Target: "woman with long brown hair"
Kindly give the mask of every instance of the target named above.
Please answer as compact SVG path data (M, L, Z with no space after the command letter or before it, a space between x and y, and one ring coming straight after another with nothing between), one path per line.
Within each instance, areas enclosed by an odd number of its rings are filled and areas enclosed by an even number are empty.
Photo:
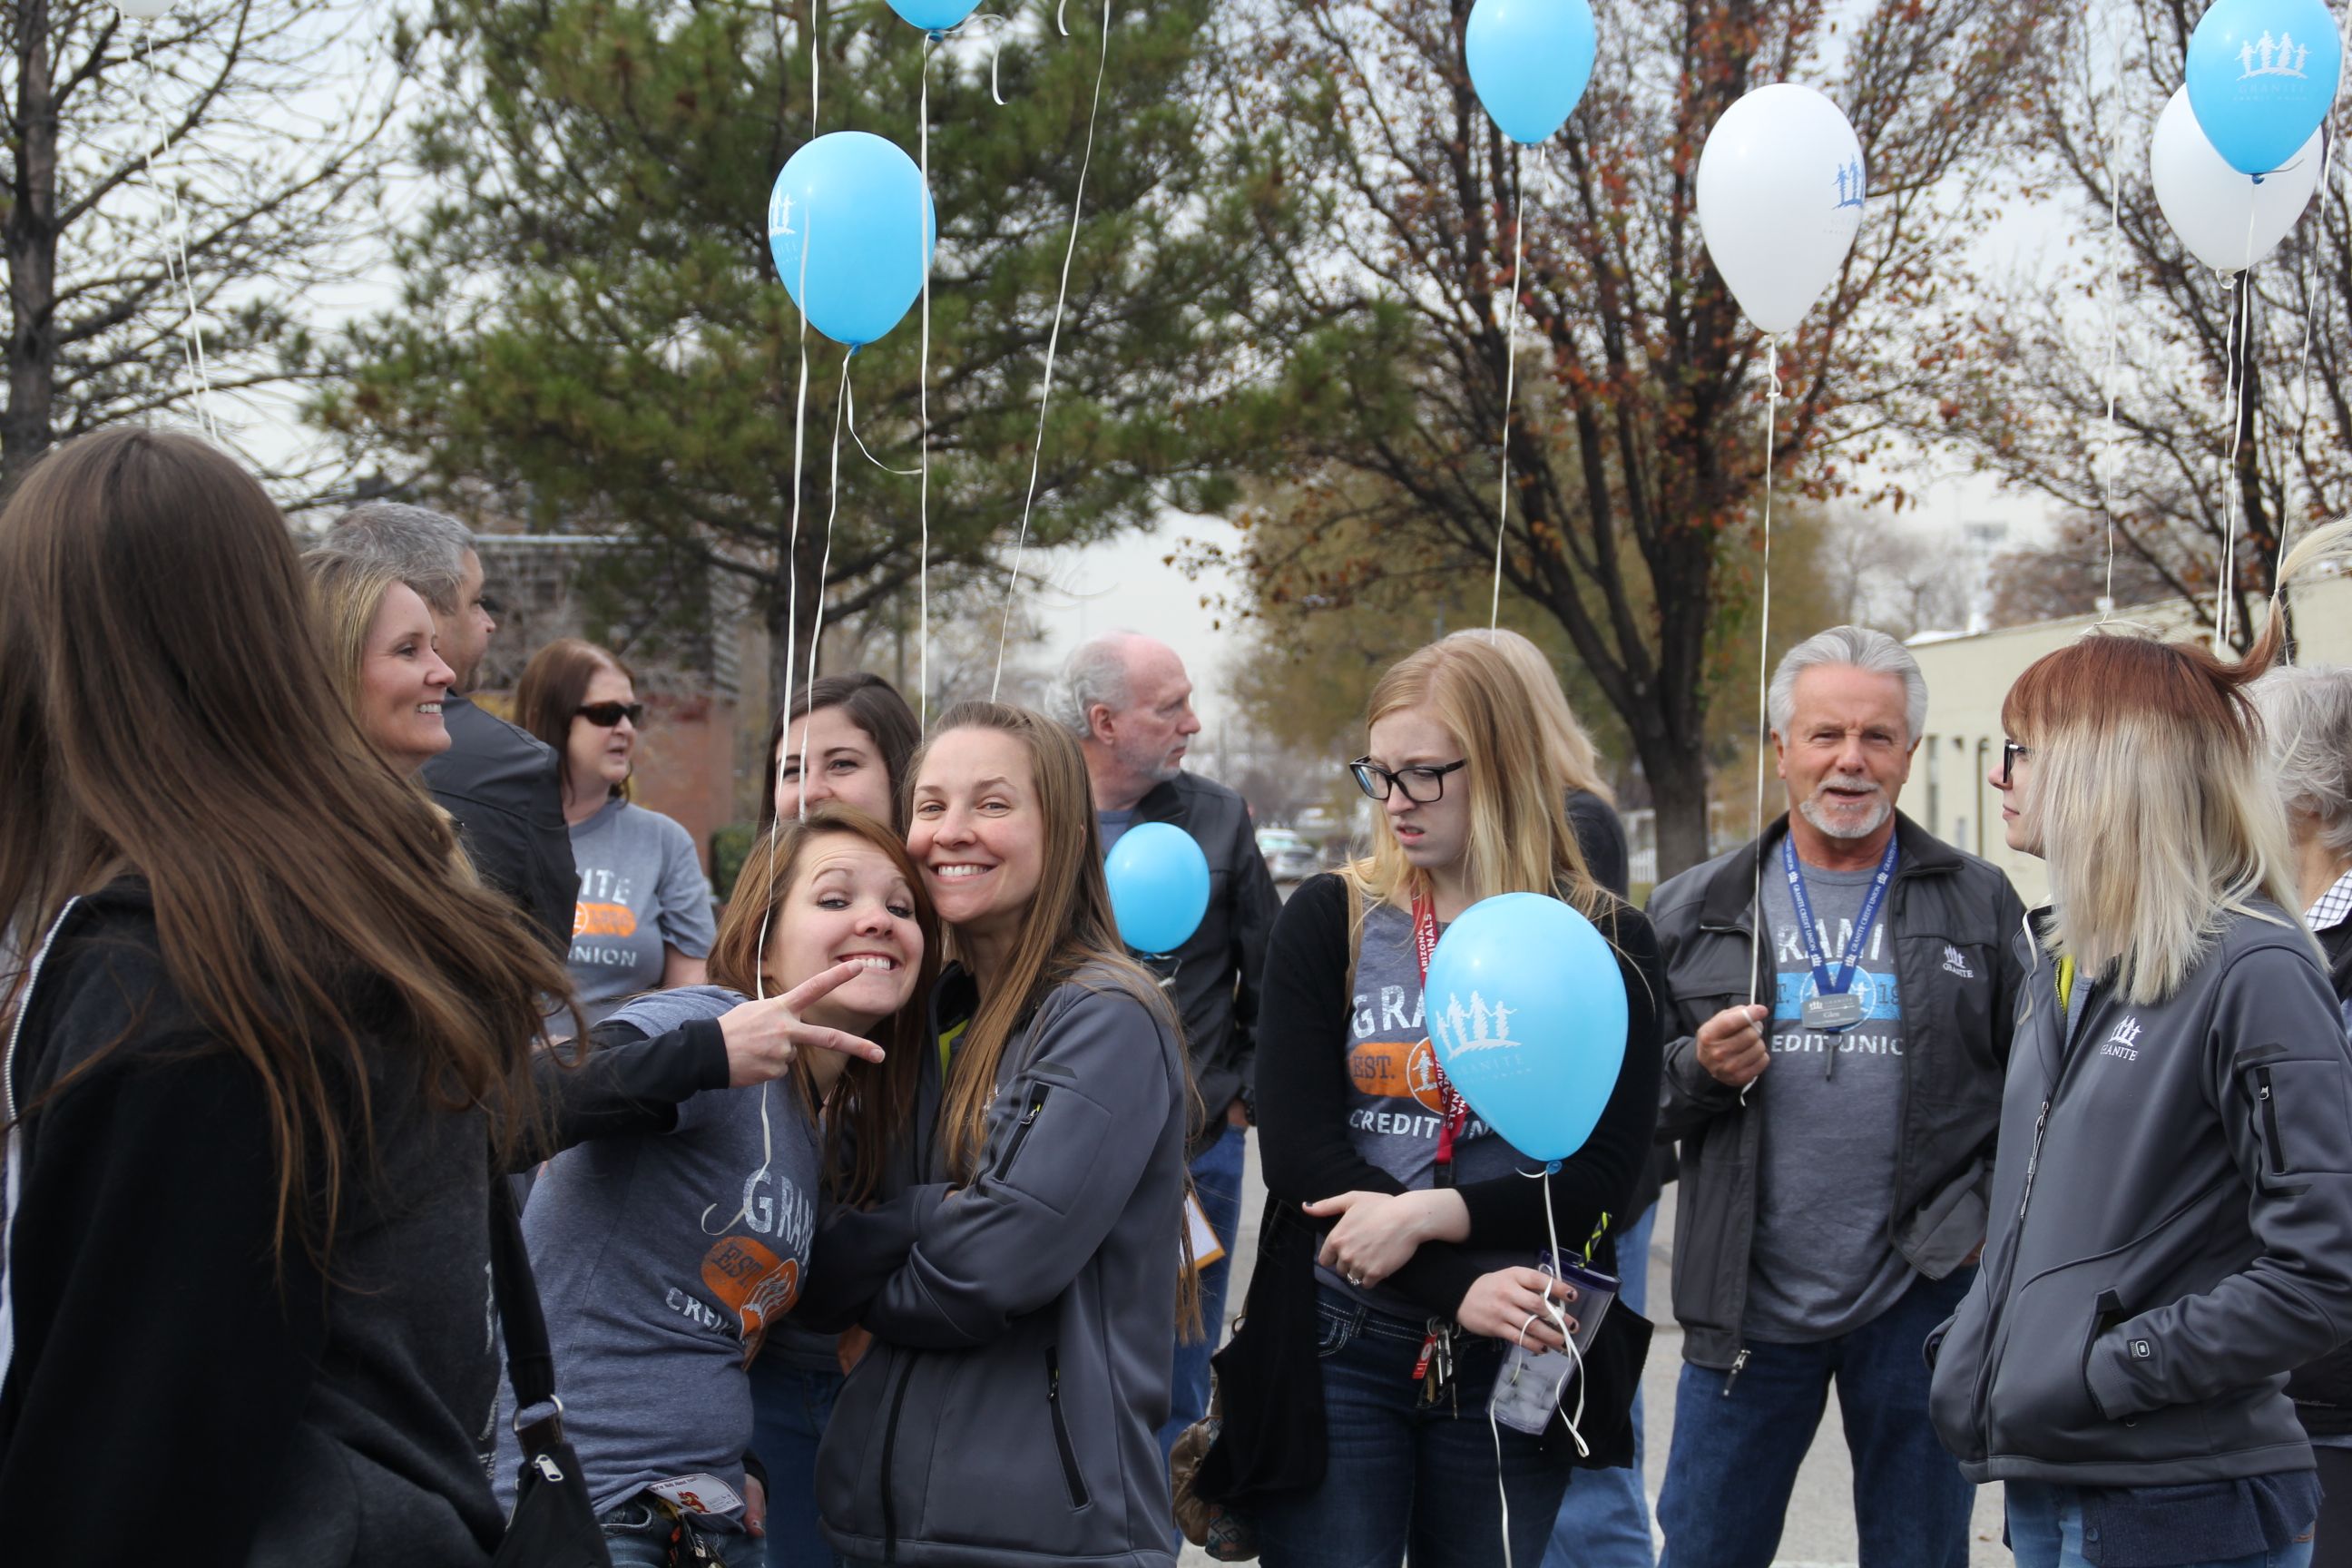
M912 1135L895 1143L879 1205L835 1213L819 1241L812 1310L865 1324L876 1342L845 1386L820 1453L820 1491L832 1540L851 1561L925 1564L1117 1562L1137 1568L1172 1564L1169 1489L1155 1431L1166 1415L1178 1316L1190 1080L1171 1005L1119 943L1103 877L1085 763L1075 739L1047 718L1012 706L967 702L950 710L919 760L911 793L909 848L952 936L957 962L934 988L923 1087Z
M197 439L124 427L60 447L30 470L0 516L0 751L13 768L0 807L0 994L7 1005L5 1219L0 1237L0 1488L14 1554L27 1562L132 1561L165 1539L186 1563L485 1563L503 1525L477 1455L492 1411L499 1363L486 1339L493 1148L527 1121L539 996L565 993L564 975L507 904L457 873L452 833L429 801L373 754L320 656L310 597L284 520L251 478Z
M746 863L710 955L715 984L653 992L625 1004L591 1033L599 1057L628 1052L670 1057L707 1091L612 1119L594 1136L551 1160L536 1184L522 1228L547 1299L551 1339L572 1407L566 1426L616 1565L694 1561L688 1531L717 1562L757 1563L765 1479L749 1464L754 1424L749 1366L806 1287L818 1198L856 1205L876 1194L884 1151L903 1136L921 1053L922 1007L909 1005L937 970L937 931L916 870L895 832L860 812L822 804L761 838ZM729 1074L741 1037L782 1036L782 1076ZM501 1495L520 1451L502 1422Z

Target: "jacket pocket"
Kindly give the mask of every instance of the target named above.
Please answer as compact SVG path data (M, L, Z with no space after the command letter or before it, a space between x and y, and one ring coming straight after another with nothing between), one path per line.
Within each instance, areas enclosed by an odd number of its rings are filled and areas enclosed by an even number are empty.
M1026 1102L1017 1120L1003 1157L998 1163L993 1173L998 1180L1009 1179L1038 1121L1044 1112L1051 1092L1051 1085L1039 1083L1029 1088L1024 1097Z
M1057 1346L1048 1345L1044 1352L1047 1382L1047 1399L1054 1438L1072 1510L1085 1510L1090 1499L1064 1411L1061 1395L1061 1382Z

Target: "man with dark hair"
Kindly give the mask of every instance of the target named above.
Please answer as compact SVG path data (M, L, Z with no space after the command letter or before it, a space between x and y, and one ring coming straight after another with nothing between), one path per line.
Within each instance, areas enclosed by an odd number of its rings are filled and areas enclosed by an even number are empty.
M373 500L346 512L325 532L322 548L389 563L428 605L436 623L436 648L457 676L442 710L451 746L425 765L420 775L425 785L456 821L467 855L482 879L509 896L540 928L557 952L569 952L577 892L577 877L562 807L558 756L537 738L482 710L463 694L472 689L497 625L472 534L457 521L423 507Z

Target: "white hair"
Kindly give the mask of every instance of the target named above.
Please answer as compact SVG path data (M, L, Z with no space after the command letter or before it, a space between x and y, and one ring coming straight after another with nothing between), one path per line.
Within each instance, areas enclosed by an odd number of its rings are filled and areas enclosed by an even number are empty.
M1129 705L1130 689L1126 644L1139 634L1118 630L1088 640L1072 652L1046 695L1045 710L1048 716L1081 740L1091 735L1090 711L1097 703L1117 711Z
M2336 858L2352 857L2352 667L2283 666L2269 671L2248 689L2262 716L2281 799L2290 810L2315 821L2319 842Z
M1905 646L1885 633L1856 626L1837 626L1817 634L1790 650L1777 667L1768 689L1768 710L1771 730L1785 739L1793 717L1795 683L1806 669L1826 667L1851 667L1869 673L1899 677L1905 689L1906 742L1916 742L1924 733L1928 706L1928 689L1916 658Z
M408 503L377 500L361 503L336 520L320 539L319 548L330 553L388 565L438 613L457 614L466 553L475 548L474 535L464 524L442 512Z

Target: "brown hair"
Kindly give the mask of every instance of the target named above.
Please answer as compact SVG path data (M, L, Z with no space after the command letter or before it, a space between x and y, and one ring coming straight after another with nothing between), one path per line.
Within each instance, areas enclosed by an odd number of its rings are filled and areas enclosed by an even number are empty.
M346 710L365 732L365 719L361 710L360 684L368 640L385 597L394 585L407 585L397 568L390 563L324 549L313 549L299 558L310 584L320 647L329 677Z
M554 749L558 759L562 786L568 796L572 785L568 745L574 717L593 679L600 670L611 670L630 680L634 689L635 678L629 667L612 652L583 639L564 637L547 644L531 658L518 685L515 699L516 723ZM622 796L626 786L614 784L609 792L613 797Z
M908 764L921 740L918 720L894 685L877 674L860 671L820 678L797 689L771 728L766 750L767 786L761 793L758 824L764 829L775 820L774 796L786 726L814 712L838 707L875 745L883 763L891 790L893 826L903 831L906 824L905 784L909 775Z
M940 966L940 931L928 892L901 837L861 811L829 801L814 804L804 819L788 821L761 837L747 858L708 958L711 981L748 995L775 994L788 988L782 976L769 975L762 943L783 922L803 855L814 843L830 837L856 837L883 852L908 884L924 945L911 1001L882 1024L878 1040L887 1055L881 1065L851 1058L822 1107L804 1062L795 1059L793 1075L813 1112L825 1112L825 1183L834 1200L855 1205L877 1194L888 1150L901 1143L912 1123L924 1051L935 1047L929 1037L929 1003ZM750 896L753 889L768 889L765 899Z
M214 1042L250 1066L265 1091L276 1177L276 1247L281 1264L289 1233L327 1268L353 1152L371 1149L368 1068L394 1057L438 1110L485 1109L499 1143L510 1146L531 1106L528 1060L545 994L569 995L566 973L506 902L457 877L452 832L430 801L379 761L338 698L320 654L310 595L284 520L256 482L216 449L188 437L121 426L59 447L35 466L0 514L0 749L17 767L0 823L0 921L37 934L72 898L125 871L142 878L152 900L163 967Z

